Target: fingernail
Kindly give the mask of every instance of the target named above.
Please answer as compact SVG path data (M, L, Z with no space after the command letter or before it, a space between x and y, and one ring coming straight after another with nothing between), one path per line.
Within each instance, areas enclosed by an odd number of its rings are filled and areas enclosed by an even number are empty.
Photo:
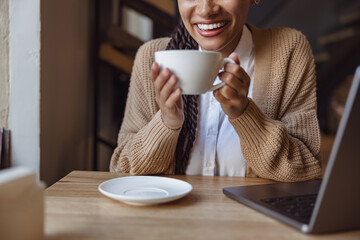
M173 84L175 83L175 77L173 75L169 80L170 83Z
M156 65L156 61L155 63L154 61L151 67L152 70L154 70Z
M170 74L168 69L167 68L162 71L163 76L168 77L169 75Z

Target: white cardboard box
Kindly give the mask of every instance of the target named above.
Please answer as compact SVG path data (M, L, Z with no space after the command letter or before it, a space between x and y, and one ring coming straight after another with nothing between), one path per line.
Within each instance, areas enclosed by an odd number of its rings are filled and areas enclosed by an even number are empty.
M14 167L0 171L0 239L13 240L27 239L28 240L39 240L43 239L44 225L44 201L43 193L44 187L39 183L35 172L26 168L20 167Z

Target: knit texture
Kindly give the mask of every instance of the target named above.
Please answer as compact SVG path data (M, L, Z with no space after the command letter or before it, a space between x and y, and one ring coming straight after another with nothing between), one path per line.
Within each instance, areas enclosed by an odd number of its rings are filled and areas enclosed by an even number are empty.
M304 35L297 31L289 28L259 29L250 25L255 47L255 58L253 92L253 97L244 113L236 119L228 119L239 136L243 155L248 165L246 176L258 176L279 181L297 181L318 178L322 172L318 157L320 150L320 132L316 112L316 81L315 66L311 49ZM145 43L138 51L133 68L124 119L118 137L118 145L112 156L110 166L110 171L120 171L136 175L147 174L174 174L176 144L180 131L167 128L162 121L160 111L155 99L155 90L150 78L150 69L153 62L155 51L164 50L170 38L161 38Z

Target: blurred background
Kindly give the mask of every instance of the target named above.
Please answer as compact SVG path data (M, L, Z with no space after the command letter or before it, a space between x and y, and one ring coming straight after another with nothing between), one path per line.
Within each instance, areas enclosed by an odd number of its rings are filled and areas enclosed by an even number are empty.
M176 0L54 0L50 1L28 0L39 10L35 19L40 18L38 29L39 39L39 75L37 79L39 86L39 132L38 140L39 154L35 163L41 177L49 186L72 170L97 170L108 171L110 157L116 144L117 136L123 117L132 65L137 48L144 42L158 37L169 36L179 20ZM318 113L322 135L322 157L326 163L337 128L356 66L360 64L360 0L301 0L261 0L260 4L251 8L248 19L248 23L264 28L271 27L290 27L300 30L308 38L315 57L317 72ZM12 64L7 53L12 51L12 39L5 36L11 36L12 30L11 15L17 11L26 11L23 1L5 0L0 3L1 51L0 68ZM16 139L16 128L12 128L11 111L11 98L6 108L0 104L0 125L9 128ZM13 80L11 66L8 75L3 70L0 80L2 97L9 95L9 86ZM28 160L18 159L16 152L22 150L15 146L13 139L12 156L12 164L16 165ZM19 18L23 23L30 20ZM9 13L8 20L5 13Z

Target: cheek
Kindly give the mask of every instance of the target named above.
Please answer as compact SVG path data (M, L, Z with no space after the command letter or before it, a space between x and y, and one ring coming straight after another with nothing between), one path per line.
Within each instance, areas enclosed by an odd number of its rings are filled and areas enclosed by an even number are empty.
M237 23L242 23L242 24L246 22L247 17L250 6L247 2L239 1L239 4L235 4L231 6L228 6L228 12L233 16ZM238 11L233 11L236 9Z
M180 16L186 28L192 36L192 25L191 20L192 14L194 7L194 3L189 3L192 1L183 1L179 0L178 3L178 5Z
M191 21L189 15L184 14L179 16L181 17L181 18L183 22L185 27L190 34L192 35L191 30L192 32L192 26Z
M242 14L236 15L234 17L236 20L236 24L238 25L242 25L246 22L247 16L247 12L243 11L245 12L240 13Z
M191 12L194 7L194 3L191 3L191 1L181 0L179 0L178 3L178 7L180 15L184 22L185 21L189 21L190 19Z

